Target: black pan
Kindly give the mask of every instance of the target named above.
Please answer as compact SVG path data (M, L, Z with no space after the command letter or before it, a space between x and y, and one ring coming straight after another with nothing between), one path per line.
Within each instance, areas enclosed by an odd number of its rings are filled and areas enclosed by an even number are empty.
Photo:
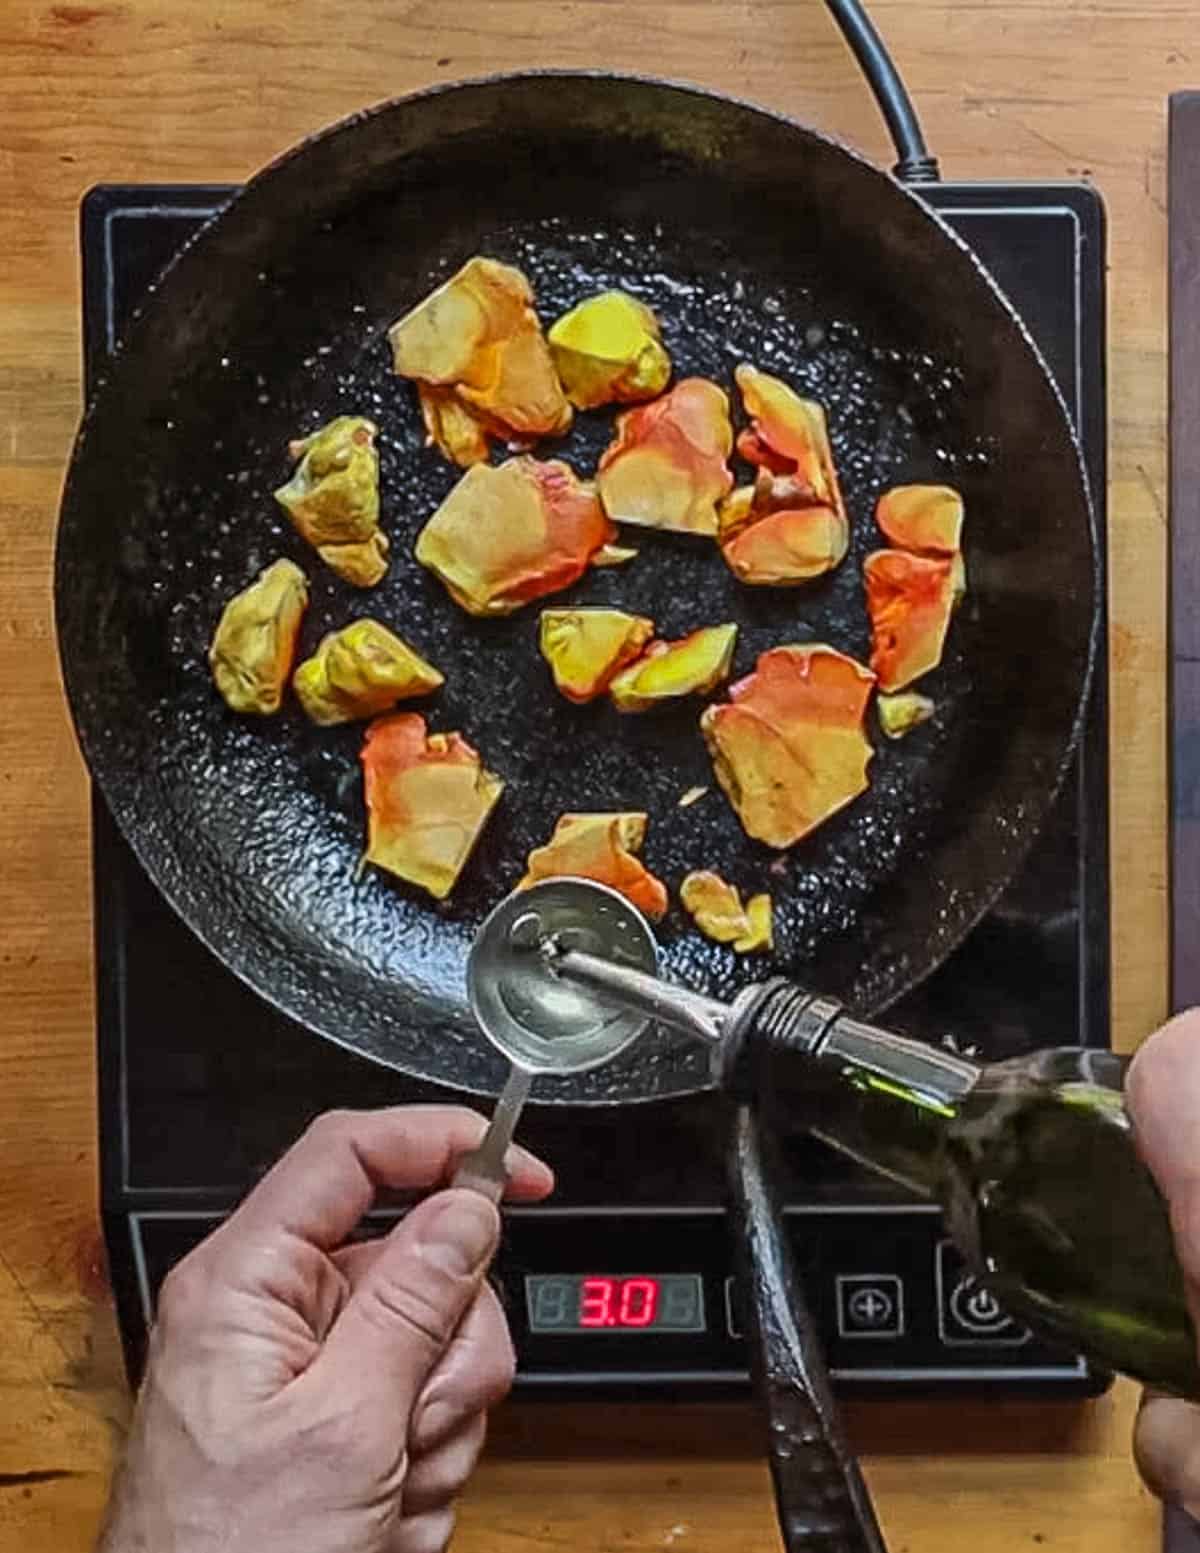
M1096 554L1085 476L1062 403L1022 325L967 248L916 197L851 152L783 118L693 89L600 75L494 78L418 95L345 121L271 165L205 229L159 283L82 425L64 495L57 556L58 623L66 682L85 755L119 824L155 882L199 936L260 994L312 1029L400 1070L475 1092L495 1089L502 1070L466 1015L462 971L473 931L565 809L645 808L652 817L645 858L673 887L690 867L709 866L776 899L778 949L775 966L871 1013L926 976L969 930L1017 868L1046 813L1075 738L1095 638ZM730 379L740 359L777 371L825 405L854 528L851 556L833 576L795 591L741 588L708 542L649 537L632 567L595 572L564 598L615 602L652 616L668 638L719 620L739 622L738 673L777 641L825 640L864 657L868 638L860 575L862 556L881 542L870 517L878 492L897 480L950 480L966 495L969 592L930 690L938 718L900 745L879 745L870 793L781 859L747 839L712 779L692 703L640 719L559 699L535 650L537 607L500 622L468 619L411 557L413 538L456 475L423 441L412 388L389 374L385 327L474 252L519 263L531 277L546 321L591 290L620 284L657 310L678 371ZM374 872L354 879L364 837L355 730L316 731L294 708L267 722L230 715L209 683L204 652L224 600L282 553L302 563L313 585L302 645L365 610L395 626L448 675L429 712L432 727L461 729L510 786L449 906L441 909ZM385 584L367 596L336 580L292 533L269 494L288 474L288 438L349 410L379 422L384 512L395 559ZM546 1086L541 1098L583 1102L648 1100L707 1087L704 1056L664 1032L616 1066ZM698 936L675 909L663 928L665 972L721 996L746 977L746 963ZM586 472L609 437L610 415L583 415L561 451ZM685 788L713 787L697 806L677 807Z

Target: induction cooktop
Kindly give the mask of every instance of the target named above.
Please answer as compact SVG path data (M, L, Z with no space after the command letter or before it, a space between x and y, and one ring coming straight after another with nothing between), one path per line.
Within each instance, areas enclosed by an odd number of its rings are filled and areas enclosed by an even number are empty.
M401 1077L324 1042L261 1001L207 952L164 902L123 843L98 794L93 806L102 1198L105 1231L130 1375L140 1371L157 1288L171 1265L211 1228L321 1109L446 1098L446 1092ZM518 1387L532 1393L598 1395L736 1393L749 1386L723 1205L723 1108L714 1096L618 1110L527 1110L522 1137L554 1163L561 1186L552 1204L510 1212L497 1274L518 1350ZM788 1220L836 1382L844 1390L1032 1389L1053 1396L1093 1391L1105 1382L1073 1355L1045 1347L972 1281L944 1236L937 1210L877 1181L808 1140L786 1140ZM955 955L887 1016L896 1029L999 1059L1052 1043L1109 1044L1108 760L1104 660L1100 662L1078 759L1025 869ZM1104 219L1100 197L1087 186L941 184L920 190L975 249L1017 306L1044 352L1080 433L1103 534L1105 506ZM236 192L225 186L99 186L82 209L86 380L95 386L146 288L177 249Z

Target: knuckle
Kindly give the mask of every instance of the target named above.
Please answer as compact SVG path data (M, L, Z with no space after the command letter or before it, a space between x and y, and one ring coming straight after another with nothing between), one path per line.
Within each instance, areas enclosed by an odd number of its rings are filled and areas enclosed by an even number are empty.
M404 1119L407 1126L432 1138L479 1137L486 1128L487 1120L479 1111L464 1105L432 1105L408 1108Z
M180 1262L169 1272L160 1289L156 1310L156 1323L165 1336L179 1329L193 1328L210 1312L212 1303L212 1278L206 1262L201 1254L194 1253Z
M1134 1440L1134 1454L1140 1472L1149 1487L1163 1499L1187 1504L1200 1501L1200 1412L1192 1405L1170 1397L1161 1397L1146 1402L1139 1415Z
M356 1113L348 1108L335 1108L321 1113L311 1121L306 1131L307 1138L323 1143L339 1141L352 1132L355 1124Z
M443 1553L449 1544L453 1534L456 1517L452 1507L446 1506L402 1520L390 1553Z
M471 1473L476 1457L474 1453L469 1458L443 1451L425 1461L411 1471L403 1492L403 1506L405 1515L417 1516L447 1507L463 1492Z

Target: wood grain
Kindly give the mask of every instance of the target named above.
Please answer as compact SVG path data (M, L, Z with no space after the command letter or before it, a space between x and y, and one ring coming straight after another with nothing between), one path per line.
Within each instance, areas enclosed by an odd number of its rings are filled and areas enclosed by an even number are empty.
M1172 737L1171 998L1173 1009L1200 1002L1200 893L1200 612L1195 605L1200 593L1200 346L1200 93L1186 92L1171 96L1168 145L1170 374L1171 652Z
M49 584L55 505L79 396L77 205L97 180L238 180L300 136L362 104L419 86L494 69L557 65L642 69L705 83L805 117L891 162L876 116L818 0L491 0L295 1L7 0L0 78L0 768L0 1553L76 1553L89 1545L127 1409L97 1260L86 786L62 704L54 656ZM1164 679L1165 659L1165 95L1200 76L1194 6L1186 0L877 0L873 10L903 67L949 178L1094 178L1111 216L1111 511L1116 1017L1120 1043L1130 1047L1164 1014L1166 995ZM746 1409L606 1409L597 1414L531 1405L507 1410L463 1517L460 1548L498 1553L539 1544L598 1549L756 1553L776 1545L752 1415ZM973 1553L1041 1547L1060 1553L1135 1553L1156 1546L1157 1513L1127 1460L1133 1391L1125 1386L1089 1407L875 1405L851 1414L893 1553L958 1553L968 1524Z

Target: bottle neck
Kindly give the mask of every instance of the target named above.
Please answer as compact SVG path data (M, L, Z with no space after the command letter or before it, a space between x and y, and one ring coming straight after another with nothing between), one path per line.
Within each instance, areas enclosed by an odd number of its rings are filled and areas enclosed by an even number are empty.
M965 1099L979 1081L981 1066L955 1053L904 1037L851 1017L836 1002L813 996L786 982L772 982L734 1009L729 1054L736 1086L752 1085L757 1096L769 1096L772 1106L842 1152L924 1194L935 1194L943 1177L943 1138Z

